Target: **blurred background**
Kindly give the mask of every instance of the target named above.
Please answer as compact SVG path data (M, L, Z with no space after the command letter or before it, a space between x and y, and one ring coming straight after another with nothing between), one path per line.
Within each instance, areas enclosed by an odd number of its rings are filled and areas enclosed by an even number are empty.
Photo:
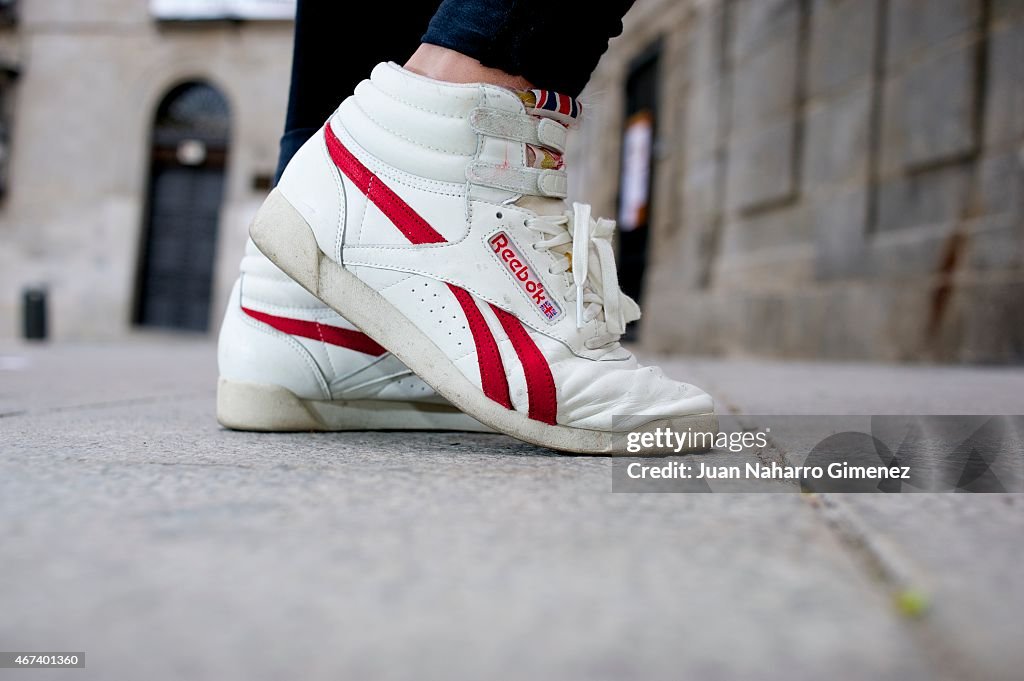
M583 97L588 118L571 151L573 194L618 220L622 286L643 304L645 317L633 333L644 348L660 352L805 358L1007 363L1024 360L1024 3L1020 0L639 0ZM242 251L249 221L271 185L287 92L294 4L288 0L0 0L0 340L43 334L57 340L118 339L149 328L214 334Z

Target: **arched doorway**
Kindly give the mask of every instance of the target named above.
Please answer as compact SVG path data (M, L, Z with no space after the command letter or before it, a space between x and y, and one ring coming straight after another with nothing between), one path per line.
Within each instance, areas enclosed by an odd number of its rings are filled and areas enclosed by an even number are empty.
M230 126L230 113L227 101L218 89L205 82L187 82L174 87L164 98L158 108L153 126L151 162L145 225L138 280L134 322L140 326L206 331L209 325L214 263L219 217L223 195Z

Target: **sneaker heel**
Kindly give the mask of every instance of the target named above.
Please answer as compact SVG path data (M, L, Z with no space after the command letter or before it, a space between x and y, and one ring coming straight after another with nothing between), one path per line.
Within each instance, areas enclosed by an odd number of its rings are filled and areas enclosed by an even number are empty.
M315 295L318 295L319 284L320 252L313 230L297 210L275 189L270 194L256 214L249 231L252 240L264 255L299 284Z

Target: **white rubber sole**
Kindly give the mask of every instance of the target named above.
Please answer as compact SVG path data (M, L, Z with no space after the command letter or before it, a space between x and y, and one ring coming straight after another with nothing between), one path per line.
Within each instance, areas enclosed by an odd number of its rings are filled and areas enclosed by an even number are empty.
M224 427L235 430L269 432L396 430L487 432L494 431L459 410L447 405L377 400L334 401L302 399L281 386L231 381L220 377L217 392L217 420Z
M546 424L495 403L461 373L436 345L386 299L320 250L312 230L302 217L278 191L274 189L258 212L250 229L250 235L260 251L292 278L391 352L456 407L494 429L530 443L562 451L586 454L627 455L627 433L593 430ZM669 428L675 431L717 432L717 416L709 413L666 418L648 423L632 432L649 432L659 428ZM644 450L644 454L679 453L706 449L699 447L688 450Z

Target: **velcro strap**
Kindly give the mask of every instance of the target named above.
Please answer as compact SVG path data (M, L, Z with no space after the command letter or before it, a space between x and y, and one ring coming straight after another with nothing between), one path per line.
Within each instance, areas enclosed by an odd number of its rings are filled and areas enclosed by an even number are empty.
M469 165L466 172L468 180L473 183L511 191L519 194L563 198L567 197L567 176L565 171L516 167L506 167L480 162L476 162Z
M541 119L538 124L537 129L538 137L541 145L560 153L564 153L566 146L568 133L568 129L561 124L553 120L547 119Z
M550 119L537 119L532 116L485 107L477 107L470 112L470 124L476 132L499 138L511 140L548 148L560 154L565 151L567 131L564 126Z

